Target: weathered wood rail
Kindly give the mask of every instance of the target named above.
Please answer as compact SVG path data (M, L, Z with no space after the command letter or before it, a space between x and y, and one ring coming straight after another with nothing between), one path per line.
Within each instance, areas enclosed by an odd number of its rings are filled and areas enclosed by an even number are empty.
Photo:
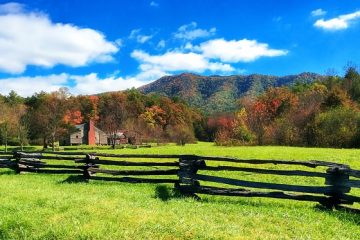
M341 204L352 204L360 201L360 196L351 195L351 188L360 188L360 171L352 169L348 165L315 160L309 161L296 161L249 159L242 159L226 157L220 157L189 155L163 155L141 154L118 154L78 152L16 152L12 154L6 153L0 153L0 167L8 167L19 173L28 172L58 174L80 174L87 180L95 180L114 181L134 183L174 183L176 189L185 195L196 196L201 194L249 197L265 197L318 202L328 207L334 207ZM323 179L324 185L305 185L289 184L278 182L268 182L252 181L244 179L232 178L221 176L225 172L235 172L286 177L299 177L308 178L307 182L312 182L312 178ZM271 169L270 165L287 165L293 168L301 167L303 169ZM266 166L266 168L253 167L244 165Z

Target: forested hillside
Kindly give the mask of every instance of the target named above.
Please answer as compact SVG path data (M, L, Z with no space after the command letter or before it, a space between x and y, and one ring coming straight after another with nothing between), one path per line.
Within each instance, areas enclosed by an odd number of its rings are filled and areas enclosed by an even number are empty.
M214 138L218 144L233 145L286 145L332 147L360 147L360 75L355 67L348 68L344 77L336 76L328 76L322 80L309 84L300 84L290 87L282 87L270 88L257 97L242 97L239 101L240 105L236 112L209 117L206 127L212 130Z
M257 96L266 90L270 87L291 86L297 83L310 83L323 77L317 74L311 73L304 73L297 75L292 75L280 77L268 75L252 74L254 75L212 76L203 76L187 73L173 76L165 76L154 82L139 88L140 91L146 94L153 93L162 94L169 97L178 97L186 101L189 105L201 109L204 113L211 114L221 112L229 112L233 111L238 107L237 100L242 97L248 95Z

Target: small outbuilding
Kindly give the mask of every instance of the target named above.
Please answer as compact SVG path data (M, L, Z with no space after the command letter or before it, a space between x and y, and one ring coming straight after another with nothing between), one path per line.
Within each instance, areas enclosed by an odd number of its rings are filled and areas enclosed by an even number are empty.
M68 143L70 145L82 145L80 144L89 145L104 145L108 144L108 137L106 133L95 126L93 121L89 121L89 122L74 126L76 127L77 131L73 133L69 136Z
M116 133L116 134L112 136L112 138L109 137L108 140L108 144L111 145L113 141L115 141L115 145L127 144L136 145L140 145L141 143L141 135L139 132L131 130L121 130Z

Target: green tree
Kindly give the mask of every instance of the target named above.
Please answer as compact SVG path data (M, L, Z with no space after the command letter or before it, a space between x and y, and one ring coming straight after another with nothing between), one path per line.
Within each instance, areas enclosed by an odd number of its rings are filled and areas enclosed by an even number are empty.
M347 91L350 96L352 100L359 102L360 102L360 75L356 69L355 67L349 67L346 72L344 79L343 84L344 89Z
M360 146L358 145L360 144L355 142L359 134L360 114L357 110L341 107L331 109L316 116L315 123L315 129L316 145L323 147L354 147L354 145Z
M127 118L126 103L126 94L122 92L116 92L112 93L102 94L99 101L100 110L99 117L99 122L102 129L109 135L111 142L113 148L115 148L117 134L120 130L124 128L125 122Z
M29 107L28 115L27 116L29 120L30 128L31 129L30 134L33 138L42 138L43 142L44 148L47 148L48 142L51 142L52 150L55 151L55 142L63 135L67 133L67 126L66 119L64 118L69 108L67 102L69 95L67 89L59 89L59 91L56 91L49 94L45 93L36 94L29 99L27 103Z

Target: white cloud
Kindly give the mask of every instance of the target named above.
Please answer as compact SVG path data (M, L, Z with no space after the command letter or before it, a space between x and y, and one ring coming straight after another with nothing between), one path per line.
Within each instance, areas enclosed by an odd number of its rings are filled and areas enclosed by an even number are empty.
M199 38L203 38L213 36L216 32L216 28L212 28L208 30L204 29L197 28L197 24L196 22L192 22L189 24L183 25L178 28L177 32L174 33L174 37L178 39L193 40Z
M70 92L74 94L94 94L103 92L123 90L134 87L138 87L147 83L150 81L158 79L161 76L165 75L165 73L156 71L146 71L148 72L143 72L135 76L123 78L124 77L111 76L104 78L99 78L96 73L92 73L85 75L71 75L64 73L56 75L56 74L44 76L38 76L30 77L28 76L0 79L1 88L0 89L0 94L6 95L12 90L16 91L20 95L25 97L33 95L34 93L43 91L48 92L55 91L62 87L66 87L69 88Z
M327 12L320 8L319 9L313 10L311 13L312 16L317 17L326 15Z
M111 91L116 91L123 90L134 87L139 87L145 83L133 78L111 77L102 79L98 77L96 73L92 73L84 76L71 76L71 79L75 80L75 86L70 89L70 93L71 92L75 94L92 94Z
M164 48L166 44L165 40L160 40L157 45L157 48Z
M151 7L159 7L159 3L155 2L156 1L151 1L150 4Z
M103 34L95 30L88 28L80 28L70 24L54 23L44 14L32 12L24 12L22 5L12 3L8 4L0 5L0 71L11 73L20 73L24 72L27 66L31 65L45 67L52 67L59 64L62 64L74 67L85 66L93 62L108 62L113 60L112 54L118 52L118 47L113 43L106 40Z
M119 48L123 47L124 43L123 39L119 38L120 39L116 39L115 42L115 43Z
M245 39L239 40L232 40L228 41L223 39L214 39L200 44L199 48L203 55L208 58L212 58L219 59L224 62L229 62L233 63L240 62L250 62L255 60L261 57L274 57L288 54L286 50L273 49L269 48L268 44L264 43L260 43L255 40L249 40Z
M207 70L215 72L229 72L234 70L232 66L218 62L211 62L202 55L197 53L189 52L191 53L186 53L170 51L162 55L151 55L143 51L139 50L134 50L131 55L134 58L140 62L140 69L143 71L147 71L153 69L155 69L166 72L189 71L197 72L201 73Z
M0 91L1 94L8 94L12 90L16 91L20 95L25 97L30 96L36 92L45 91L49 92L58 90L60 87L64 87L68 84L69 75L64 73L64 74L43 76L27 77L28 76L10 78L4 79L0 79L1 86Z
M141 34L141 29L136 29L132 30L129 36L129 39L135 39L138 43L142 43L142 44L153 38L154 34L153 35L149 35Z
M0 4L0 14L18 13L23 12L25 7L24 5L19 3L13 2L8 2L10 3Z
M187 42L184 47L184 49L189 50L193 50L194 47L192 43L191 42Z
M351 23L360 18L360 11L356 11L356 12L339 16L328 20L321 19L317 20L314 24L314 26L325 30L333 31L347 29Z
M158 79L166 75L171 75L171 74L166 72L159 69L156 69L152 68L154 69L150 69L143 71L142 71L132 78L142 82L142 84L146 84L150 82Z
M157 79L165 75L169 75L182 71L188 71L202 73L206 71L227 73L231 72L242 73L246 70L240 69L236 69L225 62L245 62L252 61L260 57L266 56L271 57L285 55L287 52L283 50L270 49L267 44L259 43L254 40L249 40L227 41L223 39L214 39L195 46L190 43L179 49L168 51L163 54L155 55L150 54L141 50L134 50L130 55L139 62L139 74L122 77L118 76L119 72L104 78L99 77L96 73L92 73L85 75L70 75L65 73L56 75L28 77L19 77L0 79L0 94L7 94L12 90L14 90L23 96L29 96L36 92L45 91L49 92L54 91L62 87L68 87L71 93L78 94L93 94L101 92L123 90L128 88L141 86ZM220 61L215 60L220 58Z

